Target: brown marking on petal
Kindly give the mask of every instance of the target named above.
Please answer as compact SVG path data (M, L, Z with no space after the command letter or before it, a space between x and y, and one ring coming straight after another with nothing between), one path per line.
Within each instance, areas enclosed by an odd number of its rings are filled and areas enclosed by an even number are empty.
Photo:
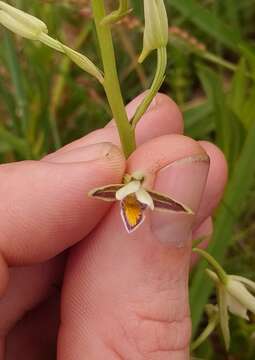
M183 204L166 195L151 191L146 190L149 193L153 200L154 204L156 210L161 210L177 212L181 212L191 214L193 214L193 211Z
M116 193L119 189L123 187L123 184L113 184L102 187L94 189L90 191L88 195L92 197L100 199L106 201L116 201Z
M121 215L126 229L128 233L130 233L137 229L142 223L143 222L145 218L144 211L146 208L146 206L142 204L138 201L134 195L130 195L121 201Z

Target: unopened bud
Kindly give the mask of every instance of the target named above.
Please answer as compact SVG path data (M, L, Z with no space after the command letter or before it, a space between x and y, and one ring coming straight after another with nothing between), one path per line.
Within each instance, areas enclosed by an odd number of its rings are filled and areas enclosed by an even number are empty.
M144 60L152 50L158 49L162 47L166 47L168 42L168 21L166 9L164 4L164 0L144 0L144 11L145 23L143 45L143 49L141 54L139 58L140 63L144 61Z
M35 17L20 10L0 0L0 23L11 31L25 38L33 40L37 40L39 35L42 33L48 33L47 27L45 23Z

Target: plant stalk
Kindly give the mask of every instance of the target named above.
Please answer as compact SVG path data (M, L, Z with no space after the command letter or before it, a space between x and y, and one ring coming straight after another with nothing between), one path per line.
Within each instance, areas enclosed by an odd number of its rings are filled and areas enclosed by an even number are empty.
M191 351L193 351L195 350L212 334L219 322L219 314L217 313L215 313L208 323L206 327L203 331L198 337L197 339L192 342L191 347Z
M165 73L167 65L167 52L166 47L162 47L158 49L157 50L157 67L154 79L151 86L142 102L138 107L134 116L131 122L133 127L134 129L142 117L149 107L154 98L157 94L165 78Z
M213 269L217 274L222 283L225 285L227 282L228 275L227 274L221 266L216 260L213 256L212 256L206 251L199 248L193 248L193 252L195 252L199 254L210 264Z
M92 0L92 6L97 33L102 59L104 70L104 81L103 85L115 120L118 130L124 154L128 158L130 154L136 149L135 137L135 132L129 122L120 88L119 78L118 77L116 63L114 50L110 25L106 24L102 25L102 20L106 14L103 0Z

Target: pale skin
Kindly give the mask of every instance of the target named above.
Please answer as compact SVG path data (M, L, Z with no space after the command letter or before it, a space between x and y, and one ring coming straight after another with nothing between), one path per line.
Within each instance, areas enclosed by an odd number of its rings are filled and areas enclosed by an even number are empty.
M118 137L113 122L106 127L68 145L38 162L28 161L0 166L0 229L0 360L49 360L53 359L64 360L118 360L185 360L189 359L189 345L191 328L188 301L188 279L191 256L191 239L200 236L210 236L212 229L211 215L221 199L227 176L227 167L222 153L212 144L205 142L197 142L183 135L183 123L181 114L175 103L165 96L159 94L153 106L144 116L137 128L138 148L126 163L118 146ZM144 172L147 186L171 196L192 208L194 215L153 212L146 213L146 221L133 233L128 235L121 221L118 202L114 205L90 198L86 195L91 189L113 183L120 183L125 171L131 173L138 170ZM129 114L133 112L141 98L137 98L128 107ZM58 309L61 302L61 313L58 317Z

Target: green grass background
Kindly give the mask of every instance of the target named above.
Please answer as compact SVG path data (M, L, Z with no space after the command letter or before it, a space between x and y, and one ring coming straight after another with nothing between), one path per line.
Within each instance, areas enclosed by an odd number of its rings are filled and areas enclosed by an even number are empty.
M225 267L227 271L246 276L254 280L255 236L255 58L255 0L165 0L170 20L169 45L168 49L169 61L166 80L161 90L173 98L181 108L184 114L186 134L198 139L209 139L218 145L224 152L229 163L230 175L224 198L215 215L215 229L210 251ZM37 159L71 141L105 125L111 117L102 88L90 77L81 71L62 56L39 44L16 37L0 28L0 162L7 162L28 159ZM82 0L59 1L31 0L17 0L10 3L39 17L47 23L51 35L86 54L99 65L100 59L93 22L85 13L88 1ZM130 0L134 9L132 19L113 28L119 73L125 101L129 101L149 85L154 71L155 59L152 55L142 67L137 65L136 60L142 45L143 0ZM230 355L226 354L218 331L193 355L201 359L255 359L255 318L248 323L242 320L231 318L232 341ZM204 273L205 264L203 262L191 273L190 296L194 333L199 332L205 323L203 309L209 298L214 301L211 284L206 280ZM105 1L109 5L117 2Z

